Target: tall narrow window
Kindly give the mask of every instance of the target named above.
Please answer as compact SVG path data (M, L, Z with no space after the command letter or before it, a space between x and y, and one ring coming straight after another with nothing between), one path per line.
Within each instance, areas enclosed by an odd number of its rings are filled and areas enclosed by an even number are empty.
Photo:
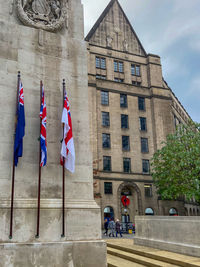
M105 148L110 148L110 134L103 133L102 136L102 147Z
M112 182L104 182L104 193L107 194L112 194Z
M110 125L109 112L102 112L102 126L109 126Z
M121 115L121 128L124 129L128 129L128 115L122 114Z
M131 150L130 149L130 147L129 136L122 136L122 150L127 151Z
M138 109L142 111L145 111L145 98L143 97L138 97Z
M120 107L126 108L128 106L127 101L127 95L125 94L120 94Z
M136 71L136 76L140 76L140 66L136 65L135 69Z
M127 173L130 173L131 171L131 159L129 158L123 158L123 171Z
M114 71L117 72L123 73L124 71L124 67L123 62L115 61L114 61Z
M142 117L139 118L140 124L140 130L143 131L147 131L146 118Z
M140 76L140 66L139 65L131 64L131 74L135 76Z
M143 159L142 162L142 172L145 173L149 173L150 171L149 160Z
M106 69L106 62L105 58L97 57L96 58L96 68L105 69Z
M152 197L152 185L150 184L145 184L144 187L145 193L145 197Z
M141 138L141 151L142 153L146 153L149 152L148 145L148 139L146 138Z
M109 92L105 91L101 91L101 104L104 105L109 105Z
M106 171L111 171L111 157L109 156L103 156L103 170Z

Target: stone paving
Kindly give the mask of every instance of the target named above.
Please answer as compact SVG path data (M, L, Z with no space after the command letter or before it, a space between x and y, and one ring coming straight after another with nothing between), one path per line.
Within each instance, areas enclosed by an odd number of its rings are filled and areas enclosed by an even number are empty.
M143 251L144 253L148 253L153 254L159 256L170 258L175 260L179 260L183 262L184 262L184 266L200 266L200 258L196 257L189 256L181 254L171 252L147 247L134 245L134 235L124 235L124 237L122 238L103 238L105 239L107 243L113 244L130 248L137 250Z

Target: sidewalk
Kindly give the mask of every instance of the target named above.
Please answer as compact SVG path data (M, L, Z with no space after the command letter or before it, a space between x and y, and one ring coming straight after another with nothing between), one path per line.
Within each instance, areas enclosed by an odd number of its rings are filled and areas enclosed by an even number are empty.
M110 237L103 234L103 231L102 233L102 239L106 240L113 239L133 239L135 235L136 234L123 234L122 233L123 237L120 237L119 233L117 238L116 236L114 237Z

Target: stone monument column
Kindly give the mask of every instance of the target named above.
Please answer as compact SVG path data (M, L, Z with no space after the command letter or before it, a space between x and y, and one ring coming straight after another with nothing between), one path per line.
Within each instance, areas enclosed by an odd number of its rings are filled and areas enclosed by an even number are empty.
M106 247L105 242L101 240L100 210L93 198L92 156L89 139L89 122L88 105L87 56L83 33L83 13L81 0L9 0L0 2L0 101L1 105L0 120L1 124L0 133L0 266L50 266L101 267L106 266ZM63 101L62 88L62 78L66 79L66 88L70 103L76 156L75 174L65 171L65 208L65 237L61 237L62 229L62 168L60 164L60 154L62 134L61 118ZM13 237L9 240L11 185L15 124L17 77L17 71L20 71L24 90L24 95L26 123L23 152L23 157L19 158L19 162L15 172L15 185L13 223ZM36 239L37 210L39 146L40 121L39 117L40 105L40 80L43 80L47 110L47 166L42 168L41 187L40 234Z

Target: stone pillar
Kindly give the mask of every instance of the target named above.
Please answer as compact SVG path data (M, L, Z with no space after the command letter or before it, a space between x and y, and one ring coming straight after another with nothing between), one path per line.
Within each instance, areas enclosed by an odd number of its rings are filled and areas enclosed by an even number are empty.
M91 266L99 267L106 266L106 245L101 239L101 225L100 210L93 198L92 156L89 139L89 131L87 62L86 45L83 39L83 12L80 0L68 0L51 1L52 5L47 0L33 1L11 0L9 1L1 1L0 6L0 99L2 109L0 113L1 126L0 132L0 250L1 266ZM62 109L62 78L65 78L70 105L76 154L76 170L73 175L66 171L65 179L66 185L66 226L66 236L61 238L62 224L62 168L60 164L60 153L62 133L61 117ZM26 123L26 133L24 139L24 152L16 169L13 232L13 238L9 240L10 203L15 117L17 73L20 69L24 92ZM39 86L40 80L43 80L47 107L47 143L48 157L47 166L42 168L40 238L35 239L36 229L37 197L39 149L39 130L40 90Z

